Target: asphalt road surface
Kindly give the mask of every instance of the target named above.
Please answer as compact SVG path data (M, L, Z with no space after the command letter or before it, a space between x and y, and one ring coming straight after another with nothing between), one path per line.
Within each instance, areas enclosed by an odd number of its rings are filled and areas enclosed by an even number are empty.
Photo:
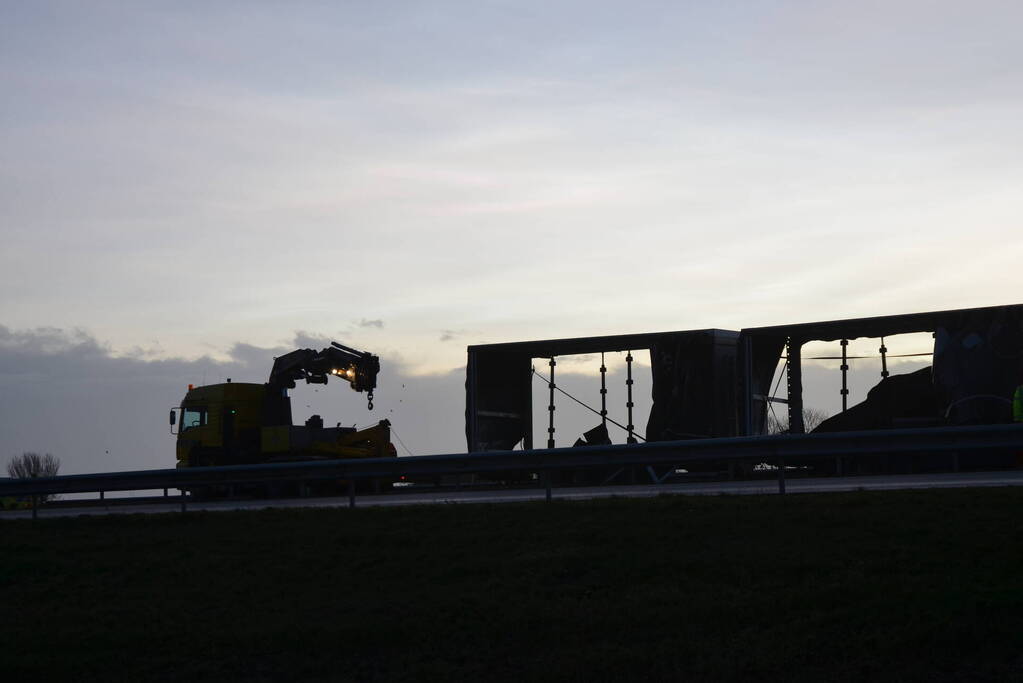
M1023 471L1003 471L999 472L983 472L819 478L787 478L786 493L820 493L841 491L1014 486L1023 486ZM646 497L664 495L779 494L778 480L770 480L668 483L657 485L634 485L554 488L551 493L554 500L577 500L617 496L626 497ZM483 490L470 489L438 491L410 487L390 493L358 496L356 503L358 507L401 505L495 503L537 501L546 499L544 488L526 489ZM346 497L188 502L187 509L212 511L273 508L329 507L347 507L350 500ZM40 509L38 517L179 512L181 498L173 496L164 502L117 503L104 506L58 507ZM31 510L0 511L0 519L31 518Z

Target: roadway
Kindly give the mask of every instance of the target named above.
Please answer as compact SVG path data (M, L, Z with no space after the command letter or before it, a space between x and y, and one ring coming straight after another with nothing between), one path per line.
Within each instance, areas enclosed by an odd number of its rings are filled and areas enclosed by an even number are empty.
M1023 486L1023 471L1012 471L895 475L818 478L787 478L786 489L787 494L840 492L844 491ZM552 495L553 500L581 500L611 497L649 497L661 495L739 495L778 494L778 481L773 479L762 480L668 483L656 485L632 485L553 488ZM514 503L545 500L546 492L543 488L483 490L466 488L440 491L411 487L386 494L368 494L357 496L357 507L438 504ZM84 505L80 507L42 507L37 515L41 518L91 515L168 513L180 511L180 497L171 496L166 503L149 500L136 504L112 501L107 505ZM275 508L348 507L350 499L343 497L187 502L188 511L219 511ZM0 511L0 519L31 518L31 510Z

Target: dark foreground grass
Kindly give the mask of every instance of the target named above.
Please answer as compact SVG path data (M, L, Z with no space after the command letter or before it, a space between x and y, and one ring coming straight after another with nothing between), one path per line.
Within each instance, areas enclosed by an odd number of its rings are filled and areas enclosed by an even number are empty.
M774 497L672 498L491 506L477 505L383 509L274 511L0 522L0 676L9 681L60 680L351 680L596 681L647 680L946 681L1023 680L1023 490L991 489Z

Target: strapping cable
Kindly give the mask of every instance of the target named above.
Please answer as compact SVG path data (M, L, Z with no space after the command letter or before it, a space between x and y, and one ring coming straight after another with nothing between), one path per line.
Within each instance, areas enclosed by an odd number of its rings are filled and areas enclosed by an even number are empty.
M559 387L554 388L559 392L595 414L602 417L606 417L607 422L609 422L620 428L624 431L629 432L630 430L625 426L609 417L601 416L601 412L588 405ZM532 371L535 376L546 383L550 384L550 378L546 377L540 373L533 367ZM633 436L645 442L646 439L633 432Z
M399 443L409 456L413 456L414 455L408 448L394 429L391 425L390 431L393 436L397 439Z

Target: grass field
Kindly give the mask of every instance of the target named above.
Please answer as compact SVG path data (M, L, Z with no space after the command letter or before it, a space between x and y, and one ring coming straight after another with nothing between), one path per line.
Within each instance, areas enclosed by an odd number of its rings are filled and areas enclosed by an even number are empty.
M0 670L5 681L66 680L343 680L604 681L637 680L948 681L1023 680L1023 493L1018 488L758 497L677 497L542 504L204 513L0 522Z

